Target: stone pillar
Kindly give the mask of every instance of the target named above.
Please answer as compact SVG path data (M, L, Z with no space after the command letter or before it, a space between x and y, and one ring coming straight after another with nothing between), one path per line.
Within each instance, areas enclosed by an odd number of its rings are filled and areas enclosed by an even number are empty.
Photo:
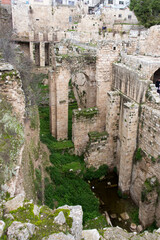
M43 42L44 40L44 36L42 32L40 32L38 33L39 41L39 42Z
M30 50L30 58L33 62L35 65L35 44L32 42L31 41L29 46Z
M108 139L108 143L110 147L110 151L108 153L107 158L110 158L110 162L112 162L112 167L117 166L116 159L117 147L117 143L119 124L120 106L120 95L118 91L110 91L107 93L107 97L106 120L106 131L107 131L109 135Z
M50 74L50 112L51 128L51 132L53 136L57 138L57 140L62 140L67 139L68 135L68 86L70 77L70 73L68 69L61 65L56 67L55 71L51 71Z
M48 41L51 42L53 41L53 32L52 31L48 33Z
M34 41L34 31L30 31L29 34L29 39L30 41Z
M121 115L121 137L120 141L121 145L120 152L120 156L119 177L119 187L123 193L129 193L131 179L132 167L133 156L136 149L137 134L138 118L138 106L136 103L130 102L126 102L128 103L124 103Z
M50 114L50 128L52 136L57 137L56 119L56 81L55 77L56 75L54 71L52 69L49 73L49 98Z
M43 67L45 66L45 43L44 42L40 42L40 66Z
M108 46L103 46L99 51L97 56L96 67L96 73L97 91L96 106L98 107L100 116L99 123L99 129L100 131L104 131L105 130L106 120L106 102L107 92L111 90L112 78L111 80L112 72L112 63L117 59L119 52L120 51L114 50L113 45L112 43L106 45Z

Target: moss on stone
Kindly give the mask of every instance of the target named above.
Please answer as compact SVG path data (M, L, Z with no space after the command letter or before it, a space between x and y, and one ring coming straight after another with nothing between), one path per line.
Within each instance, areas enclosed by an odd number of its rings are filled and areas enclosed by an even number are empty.
M23 223L28 222L33 223L36 227L35 233L32 237L32 240L39 240L43 238L41 237L46 237L54 233L62 232L67 233L65 232L70 232L70 229L72 226L73 219L69 216L70 214L70 210L68 209L58 209L54 211L47 207L48 206L41 206L39 215L34 215L33 208L34 210L34 205L31 203L25 203L23 206L14 211L9 212L14 216L14 221L18 221ZM60 225L54 222L54 218L62 211L65 217L66 221L67 222L62 225Z
M73 113L76 118L77 119L81 117L90 118L92 118L98 114L98 109L96 108L89 108L85 109L82 109L74 110Z
M16 77L18 73L14 70L9 72L8 71L4 72L0 77L1 80L4 81L5 81L7 76L8 76L12 79L15 75Z
M7 102L4 96L0 95L0 110L1 108L0 117L0 185L6 181L10 179L10 178L14 172L14 166L16 165L18 156L20 152L20 150L24 142L24 129L22 125L18 120L16 116L13 114L11 105Z
M107 139L109 135L106 131L102 132L98 132L94 131L95 132L90 132L88 133L90 141L102 140L106 140Z
M143 202L148 200L147 197L148 194L154 190L156 190L159 195L160 189L160 185L157 178L155 177L157 176L152 176L154 177L148 178L145 180L141 194L141 201Z

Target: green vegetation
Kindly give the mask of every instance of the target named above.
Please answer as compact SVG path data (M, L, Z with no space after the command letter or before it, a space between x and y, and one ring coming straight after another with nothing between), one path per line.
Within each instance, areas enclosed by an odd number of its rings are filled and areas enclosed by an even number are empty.
M160 1L158 0L142 0L144 1L138 0L131 0L130 6L130 10L134 11L134 12L138 19L141 24L148 28L154 25L160 24Z
M73 110L78 108L77 102L74 95L72 84L71 79L69 82L70 93L69 91L69 101L68 116L68 139L72 140L70 139L72 139L72 116Z
M157 178L155 176L151 178L147 178L145 182L144 183L143 188L141 194L141 200L142 202L146 201L147 202L148 200L147 195L153 191L154 190L156 190L158 193L159 195L160 190L159 186L160 188L160 186Z
M136 208L135 206L133 210L132 208L129 212L129 215L131 219L131 221L137 225L139 225L139 208L138 207Z
M108 227L108 225L106 219L104 215L102 215L100 216L95 218L91 220L88 220L84 226L83 229L94 229L96 228L99 232L100 230L100 233L103 228Z
M99 169L96 170L94 167L88 168L87 168L85 173L84 174L84 179L87 180L91 180L101 178L103 176L107 175L108 171L108 166L104 164L103 166L102 164L99 168Z
M91 118L98 114L98 109L96 108L88 108L86 109L76 110L73 112L76 118L80 118L81 116L87 118Z
M135 162L140 161L141 161L143 156L142 153L142 149L140 148L139 147L135 153L135 157L134 158Z
M50 158L52 165L46 169L49 174L50 179L46 178L45 181L45 204L52 208L56 206L61 206L65 204L72 205L76 205L78 204L82 206L84 214L84 221L97 217L99 214L99 204L98 200L94 195L91 190L89 185L82 179L85 169L83 159L83 157L79 157L74 155L70 155L68 152L68 146L66 149L66 143L73 148L73 143L70 141L62 141L58 142L56 139L51 136L49 126L49 107L39 107L40 117L40 135L41 139L48 147L51 153ZM105 175L106 172L102 174Z
M98 139L107 139L108 135L108 133L106 131L102 132L98 132L94 131L96 132L91 132L88 134L89 136L90 141L96 141Z
M16 159L20 152L20 150L24 142L24 130L22 125L17 118L13 115L12 108L8 101L6 101L6 98L0 94L0 100L1 98L0 105L0 110L1 108L0 115L0 132L1 136L0 141L0 163L1 167L0 172L0 184L4 183L5 181L10 179L10 178L14 172L14 167L16 164Z
M35 188L39 202L41 205L42 203L42 180L41 169L36 168L35 171L35 177L34 182Z
M151 226L147 227L146 230L150 232L152 232L156 229L158 229L158 228L155 221L154 221Z
M67 232L70 233L70 229L72 226L73 218L69 217L70 213L70 209L58 209L54 211L50 209L46 206L41 206L39 214L35 215L33 211L34 209L34 205L28 202L27 202L23 205L24 206L17 209L18 210L11 211L12 216L14 217L14 221L25 223L27 218L28 221L36 226L34 235L32 237L33 240L39 240L50 235L51 234L60 232L64 232L66 234ZM54 222L55 217L61 212L62 211L65 217L66 221L62 226ZM8 227L12 224L13 220L8 219L4 219L4 220Z

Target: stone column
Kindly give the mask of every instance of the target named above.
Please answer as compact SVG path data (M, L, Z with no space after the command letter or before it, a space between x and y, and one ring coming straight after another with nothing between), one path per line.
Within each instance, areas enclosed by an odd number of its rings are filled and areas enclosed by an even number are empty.
M136 148L137 135L138 119L138 106L136 103L130 102L126 102L128 103L124 103L121 115L121 137L120 142L121 144L119 173L119 188L121 189L122 193L129 193L131 179L132 167L133 156Z
M29 39L30 41L34 41L34 31L30 31L29 34Z
M33 62L35 65L35 44L32 42L31 41L29 45L30 51L30 58Z
M40 66L43 67L45 66L45 43L44 42L40 42Z
M70 77L70 73L68 69L63 66L59 65L58 67L57 65L55 71L51 71L50 74L50 78L49 83L50 81L50 116L51 132L53 136L57 138L57 140L62 140L67 139L68 135L68 86Z
M110 147L110 151L108 153L107 158L110 158L110 162L112 162L112 166L114 167L117 166L116 159L117 147L117 143L119 124L120 106L120 95L118 91L110 91L107 93L107 97L106 120L106 131L107 131L109 135L108 139L108 143Z
M56 119L56 80L55 78L56 74L52 69L49 73L49 98L50 114L50 128L52 136L56 138L57 136Z

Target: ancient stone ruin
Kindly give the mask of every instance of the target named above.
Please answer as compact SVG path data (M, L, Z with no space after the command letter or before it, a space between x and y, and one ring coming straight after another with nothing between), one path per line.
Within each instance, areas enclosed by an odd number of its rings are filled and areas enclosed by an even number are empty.
M80 7L49 5L46 0L44 6L30 2L29 6L22 1L15 1L12 5L12 22L14 31L11 40L18 44L22 54L30 58L34 66L34 72L48 74L49 95L50 125L51 135L59 141L68 140L69 104L69 95L72 88L78 107L72 112L72 140L74 147L72 154L83 156L86 167L98 169L105 164L111 172L116 169L118 176L118 187L122 195L129 195L139 208L140 232L156 222L156 226L160 228L160 96L155 85L160 76L160 26L157 25L147 29L135 25L137 20L127 26L121 24L121 29L111 21L107 24L108 18L107 12L103 10L100 16L86 14L85 5ZM4 232L9 239L31 239L36 236L40 240L39 226L43 229L47 228L46 218L53 223L52 229L42 239L71 239L75 240L86 239L113 239L120 239L160 239L159 230L154 230L154 234L143 232L144 236L126 232L118 228L103 228L103 233L96 230L82 230L82 220L83 214L81 206L65 206L52 210L44 206L40 207L30 201L25 202L25 195L36 203L33 184L36 173L32 172L32 169L40 169L45 180L45 169L49 161L49 150L40 141L39 131L40 127L38 111L37 107L32 108L31 100L26 106L26 98L20 74L13 66L2 59L0 66L0 105L2 110L0 116L0 128L2 132L0 140L0 162L1 174L0 181L2 192L0 209L6 213L0 215L5 221L0 220L0 238ZM13 222L4 230L6 219ZM22 218L21 214L28 214L28 222ZM5 199L4 195L8 193L12 199ZM32 117L30 119L26 117L27 110ZM43 183L40 187L43 193L45 187ZM19 21L23 14L24 21ZM112 26L112 30L103 31L107 29ZM42 193L42 203L44 203L44 197ZM31 219L33 214L36 220ZM85 27L88 23L87 31Z

